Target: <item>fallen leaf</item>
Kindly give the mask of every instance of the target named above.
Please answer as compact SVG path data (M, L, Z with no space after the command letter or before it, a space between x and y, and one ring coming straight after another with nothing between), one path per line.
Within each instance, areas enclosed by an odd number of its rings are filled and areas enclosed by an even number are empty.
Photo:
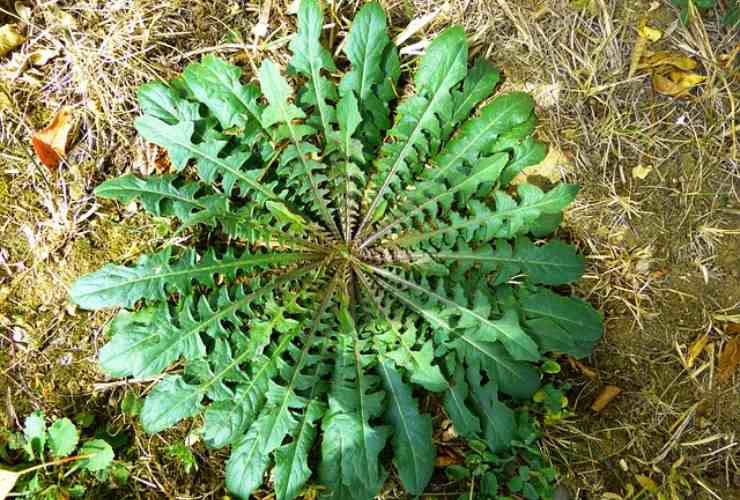
M635 74L643 57L643 55L647 50L648 45L659 40L662 36L662 31L647 25L647 14L643 14L639 22L638 31L638 35L630 57L630 66L628 72L628 78L632 78Z
M15 24L7 24L0 27L0 57L4 56L19 46L25 41L25 37L18 32L18 26Z
M734 336L724 347L719 358L719 382L725 382L729 379L740 365L740 336Z
M51 124L47 127L33 135L32 142L35 151L42 163L50 169L57 168L61 159L66 153L67 145L72 131L74 127L72 111L70 107L63 107L55 117Z
M639 474L635 474L635 478L642 488L647 491L653 493L657 492L658 487L654 480L647 476Z
M653 165L644 165L640 164L632 169L632 177L638 179L644 179L651 173L653 169Z
M667 77L655 71L653 77L653 85L656 92L673 97L682 97L688 95L690 90L705 80L705 76L694 73L690 73L679 71L672 71Z
M598 15L599 10L597 0L571 0L570 4L572 8L576 9L585 10L589 10L590 15L594 16Z
M435 462L435 467L439 468L446 467L450 465L455 465L462 464L463 460L459 457L452 455L448 455L437 455Z
M561 181L566 173L573 169L572 165L565 154L555 146L551 146L545 158L538 164L528 167L517 175L511 182L516 185L526 183L529 176L538 176L546 178L551 182L555 183Z
M50 60L59 55L59 51L55 49L39 49L29 54L29 61L31 65L36 66L42 66L48 63Z
M436 18L443 9L439 7L437 10L418 18L413 19L401 33L395 38L394 42L396 46L401 46L406 41L413 36Z
M586 377L595 382L598 378L598 374L597 370L586 365L574 358L568 357L569 364L575 369L576 369L582 374Z
M696 61L690 57L682 55L669 51L660 51L656 52L645 52L637 65L638 69L651 69L666 65L675 67L681 70L688 71L695 69L699 65Z
M16 472L0 469L0 500L4 500L8 496L12 490L20 474L16 473Z
M600 412L602 410L618 395L622 392L622 389L616 386L608 385L602 390L596 399L591 406L591 409L596 412Z
M736 323L733 322L729 323L725 326L725 332L732 335L740 335L740 323Z
M693 342L689 348L686 362L687 368L691 368L700 354L702 353L707 344L709 340L709 334L704 334Z
M659 40L662 36L662 31L655 28L651 27L644 23L643 23L638 30L639 36L651 42L655 42Z

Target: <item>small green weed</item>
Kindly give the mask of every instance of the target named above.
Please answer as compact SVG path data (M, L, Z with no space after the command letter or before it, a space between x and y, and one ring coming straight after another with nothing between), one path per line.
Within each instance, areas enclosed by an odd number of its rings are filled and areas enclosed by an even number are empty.
M672 0L673 4L681 8L680 19L685 25L688 21L690 12L689 1L700 11L704 11L712 9L717 6L717 0ZM740 4L735 0L728 0L726 8L721 20L722 24L727 27L732 28L736 27L740 21Z
M67 464L65 468L59 469L59 480L63 480L77 473L76 479L83 479L87 473L99 481L105 481L111 473L117 482L126 482L121 479L129 474L123 465L113 464L114 452L110 444L104 439L92 439L81 441L79 428L68 418L55 419L48 428L44 412L36 411L25 418L23 432L15 432L5 429L0 429L0 477L0 500L13 492L18 495L41 499L79 498L85 496L86 488L83 484L74 484L68 487L58 484L47 471L50 468Z
M529 500L548 500L554 498L558 477L558 472L541 453L537 443L541 436L538 422L532 415L543 411L544 423L552 422L573 415L567 408L567 399L563 393L571 387L567 384L557 388L552 384L546 384L532 399L538 405L532 409L524 408L515 413L514 437L509 448L492 453L484 442L476 439L469 441L470 451L465 457L463 465L452 465L446 469L449 478L455 481L466 481L468 491L460 496L457 500L510 500L514 498L523 498Z

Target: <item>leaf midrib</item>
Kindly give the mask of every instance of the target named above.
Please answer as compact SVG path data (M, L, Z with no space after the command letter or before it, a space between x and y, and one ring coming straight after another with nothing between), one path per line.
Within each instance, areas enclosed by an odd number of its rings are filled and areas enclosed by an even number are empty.
M250 259L240 259L223 264L219 263L208 266L200 267L193 267L156 274L148 274L144 276L139 276L135 279L130 279L125 282L102 288L97 288L93 291L87 294L81 295L81 297L92 295L97 295L121 288L127 288L142 282L158 280L189 274L207 272L217 272L221 270L227 270L250 262ZM252 261L255 266L262 264L268 264L282 261L284 258L289 261L294 261L307 256L309 253L287 253L275 255L263 256ZM165 265L170 267L170 262ZM132 268L124 268L128 270L132 270Z
M414 145L419 134L423 132L423 124L430 113L433 115L436 113L435 108L438 99L449 91L449 86L445 84L441 84L435 91L424 112L419 120L417 120L415 127L396 158L391 168L388 172L381 187L376 194L374 199L367 211L357 231L358 236L367 224L373 213L380 201L400 165L410 150ZM452 60L456 59L459 53L465 49L463 44L457 47L457 52ZM446 82L449 72L443 81Z
M455 231L475 225L479 225L483 222L496 218L502 218L511 217L515 215L519 212L530 210L539 210L547 205L556 203L557 200L546 199L544 195L540 200L528 205L519 205L515 208L508 209L486 214L471 218L459 223L446 226L429 232L423 233L419 231L414 232L401 237L396 240L389 242L389 246L397 246L410 238L412 242L417 243L430 239L440 234L444 234L451 231Z

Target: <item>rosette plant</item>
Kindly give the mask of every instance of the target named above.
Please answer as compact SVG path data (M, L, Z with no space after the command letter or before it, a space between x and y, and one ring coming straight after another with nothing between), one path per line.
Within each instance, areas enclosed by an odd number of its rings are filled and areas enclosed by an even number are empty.
M519 171L544 159L545 147L531 137L536 123L532 98L521 91L493 97L500 73L483 58L469 65L467 41L462 27L449 27L430 43L412 78L402 81L398 50L389 39L384 12L376 2L360 9L342 46L341 71L321 41L323 17L318 0L302 0L287 70L298 92L269 58L261 64L255 82L244 83L241 69L209 55L169 83L149 83L139 89L141 115L134 124L141 137L167 151L175 175L125 176L102 183L94 193L127 204L135 200L152 214L178 220L180 234L190 234L185 247L170 246L128 265L109 265L78 280L71 288L72 301L87 309L122 308L109 327L110 341L100 350L100 365L109 376L141 379L164 374L146 397L140 417L144 430L155 434L194 416L202 423L202 440L212 448L231 446L225 472L227 490L243 499L263 484L271 484L278 499L294 499L312 476L326 498L363 500L376 496L391 472L412 496L422 493L431 478L435 457L431 418L419 404L430 393L443 407L460 436L483 439L493 452L508 447L514 431L513 405L532 396L540 384L542 355L555 351L583 358L602 334L602 317L584 301L562 293L582 275L584 262L572 246L551 237L579 187L560 183L547 192L530 184L509 185ZM386 448L393 465L378 458Z

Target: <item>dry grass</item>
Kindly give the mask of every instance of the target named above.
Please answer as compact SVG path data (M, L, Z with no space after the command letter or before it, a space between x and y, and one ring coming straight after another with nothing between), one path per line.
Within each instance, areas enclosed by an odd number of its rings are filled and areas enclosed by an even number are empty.
M627 78L639 17L650 8L651 1L587 0L582 11L565 0L385 0L397 36L412 20L437 12L420 30L405 34L404 53L417 54L434 33L453 23L464 24L472 39L472 53L484 55L504 69L506 87L533 90L540 106L540 135L572 160L563 175L584 185L576 205L567 215L567 230L588 257L589 269L577 291L605 311L606 337L588 363L599 372L593 381L574 370L568 374L576 417L549 430L544 449L560 466L574 499L636 497L641 488L636 475L650 476L666 499L739 499L740 447L737 424L740 413L738 376L723 384L717 380L717 358L730 335L727 324L740 322L740 262L736 253L740 236L740 176L737 155L738 72L723 56L737 57L736 38L711 15L686 27L677 22L676 11L664 0L651 14L651 25L665 32L657 47L689 55L700 61L708 82L686 100L656 96L646 74ZM94 365L100 327L109 316L78 313L66 303L66 287L71 280L109 260L124 261L163 243L170 231L161 222L95 200L89 193L100 180L131 169L146 169L145 147L132 131L136 87L144 81L175 76L186 63L212 52L243 65L249 75L265 55L287 61L285 47L294 22L288 0L265 0L260 5L234 1L73 0L35 3L30 18L21 22L29 41L0 63L0 309L0 389L2 425L18 426L18 417L37 407L57 415L91 411L116 429L132 429L117 409L124 387L94 388L102 380ZM134 430L125 460L134 463L131 498L208 498L220 494L222 455L195 446L201 469L189 475L166 453L168 443L186 436L191 428L184 426L170 435L151 437ZM61 105L73 106L80 125L73 152L56 173L36 163L28 147L31 132L43 126ZM328 37L338 44L360 0L330 2ZM605 383L625 389L601 414L590 412L589 405ZM47 49L59 54L41 68L29 65L28 54ZM703 334L710 336L706 347L690 364L688 351ZM653 167L646 179L634 178L630 172L639 164ZM0 19L17 15L1 1ZM383 498L403 498L391 484Z

